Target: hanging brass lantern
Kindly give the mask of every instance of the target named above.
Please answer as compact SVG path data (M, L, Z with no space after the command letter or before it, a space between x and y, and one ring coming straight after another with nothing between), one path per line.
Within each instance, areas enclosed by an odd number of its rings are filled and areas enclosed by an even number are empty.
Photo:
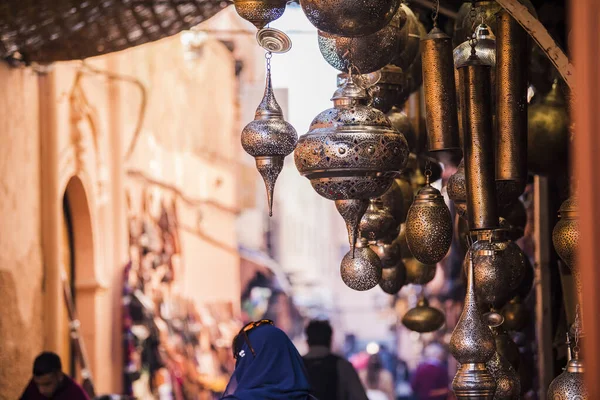
M265 183L269 208L269 215L272 216L273 194L277 177L283 168L284 158L293 151L296 146L298 139L297 133L293 126L284 120L282 110L277 102L272 89L270 68L268 62L267 69L266 86L264 96L255 113L255 119L244 128L241 135L241 144L245 151L255 158L257 168Z
M395 229L394 230L395 236L391 239L395 239L399 234L400 224L402 223L402 219L405 213L404 210L404 200L402 190L395 179L394 179L389 189L382 195L380 199L384 208L390 213L394 220Z
M407 258L403 258L403 260L406 270L407 277L406 282L410 284L424 285L430 282L435 278L436 270L436 265L434 264L430 265L424 264L419 261L413 257L409 257Z
M583 362L580 360L579 351L574 351L572 359L568 363L565 371L553 380L548 388L547 397L548 400L587 400L591 399L590 395L586 387L584 380L584 376L585 370Z
M383 268L388 268L395 267L401 260L400 245L396 242L387 243L383 240L379 240L374 244L370 245L370 248L377 254L381 261Z
M428 151L439 151L460 149L458 130L456 91L454 76L454 65L451 40L442 30L435 26L421 41L422 69L423 73L427 128L428 146Z
M533 173L543 175L553 175L566 168L569 148L569 132L570 120L565 99L556 81L552 89L542 101L530 106L528 112L528 168Z
M382 29L371 34L359 37L342 36L329 33L319 30L318 35L318 42L319 48L324 59L333 67L343 72L348 72L349 67L352 65L362 74L370 73L381 69L387 65L392 61L395 51L400 45L401 30L406 22L406 14L400 10L394 17L389 24Z
M452 334L450 342L450 351L456 360L460 363L460 367L452 383L453 391L459 400L470 399L493 399L496 388L496 382L486 368L486 363L491 359L495 352L495 342L491 331L484 321L477 302L474 287L473 259L467 255L468 268L467 279L467 291L461 316Z
M348 252L342 260L340 270L341 276L344 283L350 288L357 291L364 291L369 290L378 285L382 277L382 265L379 258L369 247L365 239L361 238L356 245L356 249Z
M459 164L455 173L448 179L447 190L448 197L453 201L457 215L467 220L467 206L466 201L467 197L466 180L464 164L464 157Z
M322 112L313 120L309 132L300 138L294 155L296 166L300 174L307 177L318 194L330 200L366 200L383 195L390 187L396 171L402 170L408 157L408 146L403 136L392 128L391 123L383 113L367 105L369 98L365 90L356 85L351 75L343 87L338 89L333 96L334 107Z
M399 67L389 64L384 67L380 70L381 78L372 88L373 94L373 106L383 112L388 113L395 105L404 103L410 94L407 89L406 78L405 73Z
M486 364L487 369L496 381L496 391L494 395L494 400L518 400L520 396L521 390L520 380L518 374L515 369L507 359L501 355L496 347L496 351L490 360ZM502 325L503 321L503 317L499 314L493 313L487 313L484 317L492 331Z
M493 32L487 24L481 24L476 27L474 34L477 40L475 46L476 55L485 66L496 67L496 37ZM470 57L472 52L472 47L470 41L464 41L453 50L454 65L457 69L465 65Z
M514 198L518 197L524 190L527 179L527 103L529 52L528 37L526 32L512 16L505 11L501 11L497 14L496 67L496 104L497 108L496 129L496 180L504 186L503 193L514 192Z
M443 259L446 255L451 245L453 232L452 225L452 219L449 211L440 192L429 184L428 179L427 180L426 186L420 190L413 202L409 210L406 222L406 238L408 246L412 254L416 259L425 264L435 264Z
M421 333L433 332L438 330L445 324L445 315L439 310L430 306L427 299L424 295L418 302L415 307L407 311L402 320L403 325L410 330Z
M552 237L554 246L556 251L560 257L566 264L569 268L574 269L576 266L576 257L579 244L578 210L577 207L577 197L574 195L562 203L559 212L559 220L554 228Z
M481 22L489 26L494 33L498 29L496 16L499 11L503 10L502 6L494 0L478 0L474 2L475 8L475 14L472 13L473 2L464 2L460 8L454 25L453 44L455 47L459 45L469 38L472 32L472 28L475 23ZM532 15L537 16L535 9L530 0L520 0L520 3L527 7L529 11Z
M400 0L301 0L300 4L308 20L318 29L332 34L349 37L355 37L369 35L374 33L382 29L390 22L400 6Z
M393 234L398 225L392 215L387 208L384 207L383 202L380 198L370 199L370 203L361 220L359 227L362 237L366 238L370 244L374 244L377 241L382 239L393 238Z
M417 137L413 126L407 114L402 110L395 106L387 113L387 116L391 122L393 127L404 135L409 147L409 151L414 152L416 148Z
M386 293L391 295L395 295L399 292L406 282L406 271L404 265L401 260L398 260L395 266L385 267L382 270L382 276L381 280L379 284L380 288Z
M512 331L522 331L527 325L529 321L530 316L528 311L526 307L522 304L521 299L517 296L510 300L510 302L504 306L502 310L502 314L504 318L504 326L507 330Z
M269 23L281 17L286 9L287 0L234 0L234 5L237 12L242 18L252 23L259 30L264 28Z
M392 61L391 63L406 71L420 55L420 40L427 32L413 11L404 4L400 6L405 13L406 17L406 21L400 34L402 43Z

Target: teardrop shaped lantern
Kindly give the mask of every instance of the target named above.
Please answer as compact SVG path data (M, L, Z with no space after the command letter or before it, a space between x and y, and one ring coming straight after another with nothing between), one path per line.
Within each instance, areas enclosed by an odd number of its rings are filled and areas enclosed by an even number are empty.
M548 388L547 397L548 400L590 400L591 398L584 381L584 377L585 369L582 360L580 360L579 351L574 351L573 357L568 363L565 371L553 380Z
M467 290L463 310L450 340L450 351L454 357L461 365L452 383L453 391L459 400L468 399L492 399L496 389L496 382L486 367L486 363L491 359L495 352L495 343L490 329L484 322L478 304L474 289L473 258L467 255L468 268L467 279Z
M384 28L390 22L400 6L400 0L301 0L300 4L306 16L313 26L322 31L337 35L349 37L358 37L372 34Z
M496 391L494 395L494 400L518 400L521 392L520 379L515 369L508 360L499 353L498 348L490 360L485 364L488 370L496 382ZM492 331L503 323L503 318L500 314L494 313L487 313L484 317Z
M427 299L424 295L418 302L415 307L407 311L402 320L403 325L410 330L421 333L433 332L438 330L445 324L445 315L439 310L430 306Z
M446 255L451 245L453 232L451 215L440 192L430 185L427 178L426 186L419 191L412 204L409 210L406 222L406 237L408 246L412 254L416 259L425 264L435 264L443 259Z
M379 284L380 288L386 293L391 295L395 295L399 292L406 282L406 271L403 264L401 260L397 261L396 265L389 267L384 267L382 270L382 276L381 280Z
M400 46L401 31L406 22L406 15L403 11L399 11L386 27L376 32L365 36L357 37L342 36L329 33L320 30L318 33L318 42L319 48L324 59L333 67L343 72L348 72L350 65L354 66L362 74L367 74L382 69L391 62L395 54L395 50Z
M350 288L357 291L366 291L378 285L382 277L382 264L378 256L369 247L365 239L361 238L357 243L355 251L350 250L344 257L341 262L340 271L343 282Z
M560 257L567 265L571 269L575 268L576 264L576 256L579 245L578 213L577 204L577 198L574 194L570 198L563 202L559 210L559 220L554 228L552 236L554 246L556 251Z
M361 220L369 205L369 200L353 199L349 199L347 200L335 200L335 204L338 211L346 223L351 249L354 255L355 244L357 240L359 232L359 225Z
M259 30L265 27L269 23L281 17L286 9L287 0L234 0L234 5L237 12L242 18L252 23Z
M284 120L281 108L277 102L272 89L270 67L267 68L266 86L264 96L255 113L255 119L244 128L241 135L241 142L245 151L255 158L257 168L265 183L269 207L269 215L272 216L273 194L277 177L283 168L284 158L293 151L297 144L298 136L293 126Z
M387 239L391 242L393 233L397 233L396 229L398 225L389 210L383 206L383 202L380 198L370 199L369 206L363 216L360 223L359 228L362 236L368 240L370 244L374 244L377 241L383 239ZM398 247L398 254L399 252L399 245Z
M366 200L383 195L390 187L396 172L403 169L408 157L408 147L403 135L393 129L390 122L384 114L368 105L369 98L365 90L354 83L353 77L350 75L344 86L338 89L333 96L334 107L322 112L313 120L309 132L300 138L294 156L296 166L300 174L308 178L317 193L330 200Z

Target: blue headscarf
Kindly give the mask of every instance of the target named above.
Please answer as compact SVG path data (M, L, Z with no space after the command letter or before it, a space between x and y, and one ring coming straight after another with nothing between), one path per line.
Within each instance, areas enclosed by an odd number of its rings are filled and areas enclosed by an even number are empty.
M222 399L251 400L308 400L310 387L302 358L293 344L284 332L271 325L262 325L248 332L249 342L254 350L255 356L241 336L238 340L244 341L242 346L238 346L240 356L237 361L236 368L232 376Z

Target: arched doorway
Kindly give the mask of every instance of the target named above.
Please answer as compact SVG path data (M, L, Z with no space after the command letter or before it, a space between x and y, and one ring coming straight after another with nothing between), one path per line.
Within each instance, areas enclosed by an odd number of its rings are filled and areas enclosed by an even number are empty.
M80 325L80 336L85 346L86 353L91 357L88 361L92 365L94 354L95 323L94 294L93 288L90 288L89 282L95 282L93 238L93 232L88 199L83 183L79 177L75 176L68 181L63 197L63 229L61 267L67 277L71 291ZM76 351L69 335L69 326L68 313L66 301L63 301L64 328L62 332L63 341L61 355L65 371L74 377L80 373L80 367Z

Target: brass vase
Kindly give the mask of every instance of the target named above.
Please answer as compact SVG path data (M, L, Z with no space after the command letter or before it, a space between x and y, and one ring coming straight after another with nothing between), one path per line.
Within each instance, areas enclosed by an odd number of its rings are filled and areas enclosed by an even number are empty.
M287 0L234 0L234 5L237 12L242 18L252 23L259 30L264 28L269 23L279 18L283 15L287 4Z
M547 397L548 400L590 400L591 398L584 381L585 368L583 363L579 357L579 353L575 351L572 358L568 363L565 371L553 380L548 388Z
M452 334L450 342L450 351L454 357L461 365L452 383L453 390L458 400L469 399L493 399L496 388L496 382L486 367L486 363L491 359L495 352L495 343L491 331L485 323L479 308L474 288L473 259L468 257L467 291L464 303L464 307L459 320Z
M486 364L487 369L496 381L496 390L494 396L494 400L519 400L521 391L520 379L517 372L511 363L500 352L497 346L498 342L496 338L496 351L490 360ZM495 313L489 313L484 316L487 320L490 328L493 331L502 325L503 321L503 317L499 314Z
M454 65L451 40L443 31L436 26L421 41L422 69L423 73L428 143L428 151L435 151L454 150L460 148L458 129L456 91L454 73Z
M410 330L421 333L433 332L438 330L445 324L445 315L439 310L430 306L427 299L424 295L418 302L415 307L407 311L402 320L403 325Z
M344 257L341 262L340 271L343 282L350 288L357 291L366 291L378 285L382 277L382 265L379 258L369 247L365 239L361 238L358 242L354 251L350 250Z
M412 204L409 210L406 222L406 238L408 246L412 254L416 259L425 264L435 264L443 259L446 255L451 245L453 232L452 225L452 219L449 211L440 192L427 183L426 186L419 191Z
M322 31L341 36L352 37L358 37L372 34L384 28L390 22L400 6L400 0L301 0L300 4L308 20L318 29Z
M569 268L574 269L576 266L576 257L578 249L579 236L577 198L574 194L562 204L559 210L559 215L560 219L554 227L552 237L554 246L556 251L560 257L566 264Z
M401 259L398 259L396 265L385 267L383 267L382 272L382 277L379 284L380 288L386 293L391 295L395 295L399 292L406 282L406 271L403 263Z
M244 128L241 135L241 144L245 151L255 158L257 167L265 183L269 208L269 215L272 216L273 194L277 177L283 168L284 157L293 152L299 138L293 126L284 120L282 111L274 95L272 87L270 69L267 69L266 86L264 96L255 113L255 119Z
M556 81L550 92L541 101L530 106L528 112L528 168L533 174L548 175L554 175L567 168L570 120L565 99Z

